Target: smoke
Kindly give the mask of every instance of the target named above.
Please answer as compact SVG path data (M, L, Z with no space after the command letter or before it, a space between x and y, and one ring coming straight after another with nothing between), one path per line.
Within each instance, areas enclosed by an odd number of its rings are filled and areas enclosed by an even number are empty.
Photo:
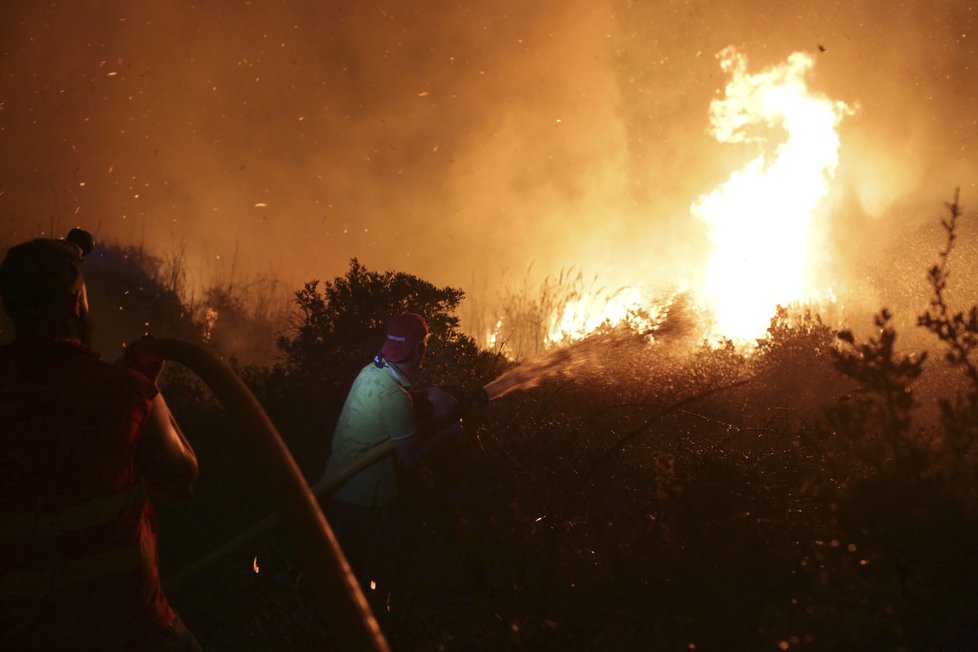
M714 54L734 44L761 68L800 50L818 55L811 84L826 95L861 107L841 128L842 158L830 213L834 236L827 244L842 280L888 279L905 238L916 236L958 184L965 203L978 204L978 119L971 108L978 99L978 7L968 2L860 2L838 9L792 3L647 3L577 0L548 3L366 2L263 0L212 3L92 1L36 3L23 0L0 4L0 194L0 216L12 241L78 224L95 229L99 237L139 245L164 257L185 249L188 283L200 286L254 274L282 277L290 284L340 274L354 255L371 268L408 271L437 282L498 292L503 269L519 274L532 262L541 276L573 264L613 285L676 285L702 268L708 239L688 207L752 155L744 148L716 143L707 132L709 103L725 82ZM899 268L925 269L902 258Z

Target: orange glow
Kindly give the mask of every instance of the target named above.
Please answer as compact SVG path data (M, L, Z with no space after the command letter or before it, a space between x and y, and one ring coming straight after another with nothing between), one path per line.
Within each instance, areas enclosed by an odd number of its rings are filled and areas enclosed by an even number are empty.
M835 290L814 276L814 243L824 236L823 203L829 193L839 160L840 138L836 127L855 108L810 90L805 76L815 64L809 54L794 52L784 62L758 72L749 73L747 57L731 46L717 54L722 70L730 77L723 93L710 104L710 133L720 142L750 147L754 157L715 189L697 198L691 205L691 214L707 226L710 241L700 286L693 291L705 313L705 337L709 342L725 338L745 346L764 336L778 306L835 304ZM612 293L588 291L575 280L569 292L562 295L544 282L539 294L561 298L550 303L541 333L543 350L573 344L598 331L625 325L639 331L653 332L663 320L673 300L655 301L630 286ZM506 324L500 319L483 340L492 348L505 339ZM562 291L563 274L556 287Z
M659 296L653 299L632 288L624 287L610 294L601 290L589 291L579 288L549 308L549 315L545 312L541 314L543 328L539 332L540 339L539 347L532 350L506 349L506 353L520 357L574 344L594 334L624 328L632 332L646 334L650 342L654 340L655 331L662 325L671 307L681 292L677 291L665 297ZM508 341L507 324L505 319L496 319L495 326L484 333L483 341L490 349L505 346Z
M783 63L754 74L747 72L747 58L730 46L718 54L722 69L731 76L723 97L713 101L710 108L711 132L719 142L750 144L763 151L713 191L698 198L691 208L693 215L707 224L712 245L701 295L714 320L711 336L746 342L764 335L777 306L809 302L831 291L810 278L812 230L819 227L813 220L829 189L838 161L840 142L836 127L844 116L854 111L848 105L811 92L804 77L815 62L805 53L794 53ZM771 142L783 130L784 142Z
M645 302L637 290L625 288L608 297L582 298L567 302L562 311L552 316L547 339L547 346L566 344L581 340L603 327L612 327L626 325L638 331L653 331L663 316L668 304L651 305Z

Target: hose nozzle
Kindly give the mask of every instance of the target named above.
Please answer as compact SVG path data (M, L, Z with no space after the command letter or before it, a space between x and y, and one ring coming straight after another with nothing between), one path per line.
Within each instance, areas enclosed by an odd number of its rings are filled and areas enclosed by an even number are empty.
M489 396L484 387L480 386L469 391L465 394L464 410L465 412L486 406L490 401Z
M456 386L447 385L439 388L448 393L455 399L456 405L454 412L456 418L461 417L476 409L486 406L490 400L489 396L483 387L477 387L473 389L466 390Z

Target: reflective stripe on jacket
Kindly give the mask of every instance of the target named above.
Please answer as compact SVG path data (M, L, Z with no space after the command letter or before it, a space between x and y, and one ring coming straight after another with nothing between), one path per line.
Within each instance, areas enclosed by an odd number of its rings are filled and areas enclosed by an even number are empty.
M174 615L161 589L157 564L155 514L143 491L135 467L137 446L157 388L137 373L102 362L87 348L72 342L16 343L0 347L0 466L0 629L0 649L74 649L91 647L93 634L98 637L96 646L105 649L139 649L139 641L173 622Z
M79 583L135 570L144 565L144 552L138 540L130 544L79 556L73 554L72 541L85 536L89 530L97 530L115 524L128 513L141 512L145 506L146 494L141 484L137 483L122 490L75 505L53 514L12 513L0 517L0 549L8 553L20 547L19 559L27 561L33 556L40 557L39 564L25 563L0 575L0 596L10 598L14 597L41 598L65 585Z

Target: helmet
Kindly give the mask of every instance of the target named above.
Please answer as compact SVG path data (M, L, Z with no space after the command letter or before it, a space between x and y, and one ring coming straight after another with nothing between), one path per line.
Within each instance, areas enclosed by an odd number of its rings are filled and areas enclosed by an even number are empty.
M0 265L0 292L6 312L12 319L17 320L39 310L43 310L62 297L70 294L80 275L80 265L84 257L92 251L95 242L89 232L77 228L71 230L64 240L39 238L12 247Z

